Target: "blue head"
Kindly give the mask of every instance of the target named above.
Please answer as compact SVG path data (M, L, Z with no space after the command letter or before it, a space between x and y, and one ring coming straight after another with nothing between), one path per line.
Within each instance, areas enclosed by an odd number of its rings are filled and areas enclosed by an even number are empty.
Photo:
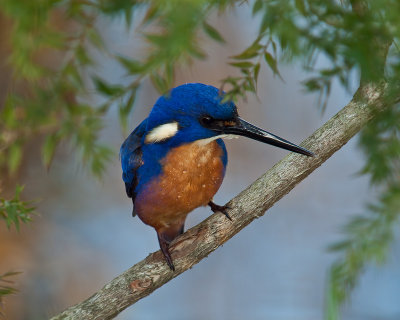
M146 134L143 138L143 142L148 145L151 144L162 145L164 149L174 147L186 143L193 142L198 140L223 137L227 135L236 135L245 136L266 143L309 156L313 155L311 152L292 143L257 127L239 118L236 106L232 101L223 101L224 93L214 87L198 83L182 85L172 89L168 95L159 98L153 108L147 120Z
M197 83L178 86L171 90L168 95L160 97L155 104L148 118L146 131L154 134L148 136L148 142L152 141L157 141L164 142L170 146L174 146L199 140L219 136L223 132L214 130L209 126L213 120L216 120L227 123L238 118L238 113L235 105L232 101L223 102L223 93L215 87Z

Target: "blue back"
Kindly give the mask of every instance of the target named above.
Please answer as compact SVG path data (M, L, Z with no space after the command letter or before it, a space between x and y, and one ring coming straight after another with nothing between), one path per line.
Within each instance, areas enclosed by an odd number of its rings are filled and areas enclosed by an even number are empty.
M135 128L133 132L129 135L122 145L120 149L120 157L123 174L122 175L123 181L125 182L126 192L128 197L135 198L135 194L134 192L138 182L137 175L137 170L143 163L142 156L142 152L141 148L142 138L146 131L147 119L144 119L140 125Z

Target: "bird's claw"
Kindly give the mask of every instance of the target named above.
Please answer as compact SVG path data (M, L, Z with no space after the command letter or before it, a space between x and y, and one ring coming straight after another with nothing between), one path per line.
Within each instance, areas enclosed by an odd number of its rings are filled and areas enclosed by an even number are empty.
M173 271L175 271L175 267L173 263L172 258L169 251L169 245L170 243L164 239L161 235L157 233L160 246L160 248L170 269Z
M232 219L228 212L225 210L230 209L231 209L231 207L227 205L221 206L216 204L212 201L211 201L207 204L209 205L211 209L214 213L219 212L223 213L231 222L232 220Z

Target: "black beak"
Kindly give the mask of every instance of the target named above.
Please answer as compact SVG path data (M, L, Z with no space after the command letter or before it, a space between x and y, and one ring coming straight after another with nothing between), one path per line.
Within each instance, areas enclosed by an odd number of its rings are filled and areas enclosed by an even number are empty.
M314 154L308 150L299 146L257 127L249 123L238 117L236 121L235 120L236 124L232 125L232 123L223 127L222 132L226 134L238 135L243 136L259 141L285 149L294 152L308 156L314 156Z

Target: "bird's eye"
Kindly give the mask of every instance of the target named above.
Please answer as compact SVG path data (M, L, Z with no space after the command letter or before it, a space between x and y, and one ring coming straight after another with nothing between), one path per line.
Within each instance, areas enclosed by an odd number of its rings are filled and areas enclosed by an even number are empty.
M208 116L204 116L200 118L200 123L204 126L206 127L211 125L214 121L214 119L212 117Z

